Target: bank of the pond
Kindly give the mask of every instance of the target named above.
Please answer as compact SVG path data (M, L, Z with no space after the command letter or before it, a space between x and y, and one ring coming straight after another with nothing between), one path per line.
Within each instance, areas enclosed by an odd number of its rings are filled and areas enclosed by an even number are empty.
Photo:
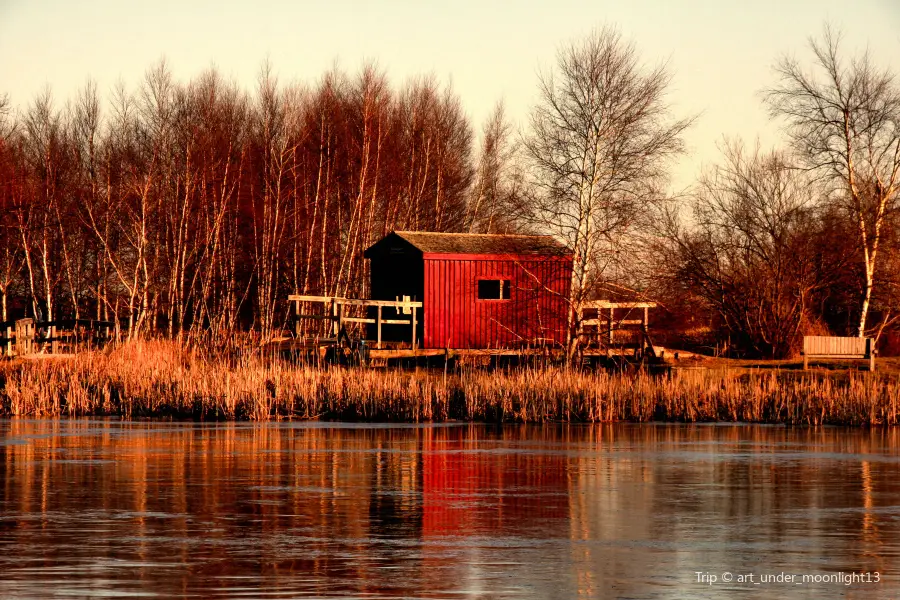
M9 362L0 365L0 416L27 416L119 415L130 418L141 417L267 420L277 418L412 421L458 420L535 422L552 421L709 421L874 426L899 424L900 378L892 374L849 373L839 377L771 371L756 373L724 369L691 371L664 376L575 371L557 368L492 371L474 370L448 374L432 371L344 369L317 369L248 357L217 361L167 342L129 343L107 352L85 353L64 359Z

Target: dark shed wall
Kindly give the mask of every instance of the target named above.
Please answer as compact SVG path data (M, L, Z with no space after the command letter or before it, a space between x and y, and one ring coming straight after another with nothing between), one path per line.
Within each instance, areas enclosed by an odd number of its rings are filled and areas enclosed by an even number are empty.
M424 331L423 348L511 348L544 343L564 345L571 277L571 258L524 255L516 257L480 255L426 255L424 259ZM510 301L477 300L477 281L482 278L510 279Z
M392 248L388 247L384 251L371 254L370 273L370 298L374 300L394 300L408 296L415 301L423 301L424 295L423 263L422 254L412 247L399 244ZM409 325L383 325L382 338L386 341L410 341ZM408 319L409 315L398 315L395 309L385 308L383 312L383 319ZM418 340L422 339L424 328L421 315L417 315L418 323ZM376 339L375 325L368 325L366 338ZM370 309L369 318L375 318L375 309Z

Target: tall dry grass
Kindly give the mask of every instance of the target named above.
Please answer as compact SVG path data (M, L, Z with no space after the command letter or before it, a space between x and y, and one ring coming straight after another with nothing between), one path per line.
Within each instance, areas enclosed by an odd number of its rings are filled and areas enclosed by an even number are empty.
M518 422L565 421L736 421L802 424L897 425L900 383L896 377L865 373L839 378L817 375L787 376L778 372L751 374L728 371L690 372L669 377L598 372L581 372L557 368L488 371L472 370L446 376L443 372L330 368L317 369L246 355L230 359L214 358L168 341L129 343L109 351L80 354L72 358L11 362L0 367L0 415L34 416L119 415L126 417L154 417L264 420L273 418L426 421L451 419Z

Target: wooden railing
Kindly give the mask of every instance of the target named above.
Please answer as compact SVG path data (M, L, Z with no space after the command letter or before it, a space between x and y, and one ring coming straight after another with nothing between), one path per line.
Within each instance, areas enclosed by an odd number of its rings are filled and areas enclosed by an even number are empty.
M295 330L297 335L301 336L300 323L301 319L319 319L331 322L331 334L336 342L340 342L342 336L347 336L346 323L372 324L376 325L376 348L382 348L382 325L411 325L410 343L414 351L417 347L417 311L423 307L423 303L409 300L408 297L394 301L354 299L329 296L299 295L290 295L288 299L295 303ZM301 314L301 303L323 304L324 310L322 314ZM348 310L352 307L375 308L375 317L360 317L350 315ZM383 308L394 308L399 313L411 315L409 319L393 319L383 318Z
M102 345L109 341L113 326L110 322L81 319L67 319L48 322L35 322L31 317L14 321L0 323L0 355L13 356L23 356L46 350L57 353L64 348L74 351L86 345Z

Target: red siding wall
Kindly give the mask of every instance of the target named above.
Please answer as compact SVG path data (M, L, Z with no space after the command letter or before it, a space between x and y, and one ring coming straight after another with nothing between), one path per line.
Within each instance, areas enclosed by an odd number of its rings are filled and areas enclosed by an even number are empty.
M564 343L572 265L571 257L543 257L531 255L513 256L424 254L424 348L507 348ZM510 300L477 300L476 281L481 278L510 280Z

